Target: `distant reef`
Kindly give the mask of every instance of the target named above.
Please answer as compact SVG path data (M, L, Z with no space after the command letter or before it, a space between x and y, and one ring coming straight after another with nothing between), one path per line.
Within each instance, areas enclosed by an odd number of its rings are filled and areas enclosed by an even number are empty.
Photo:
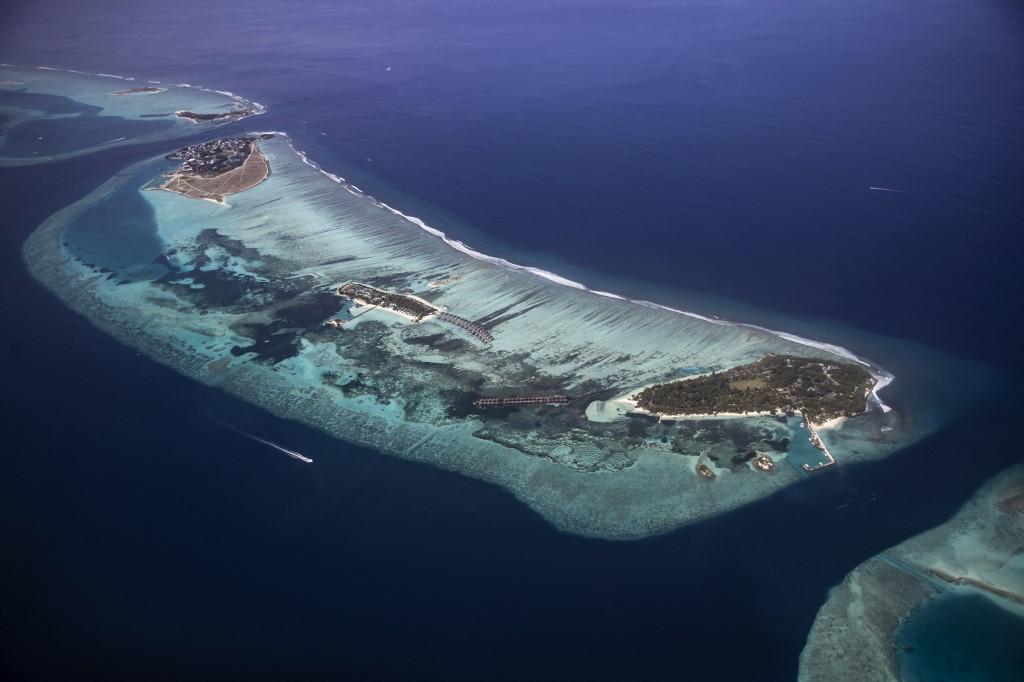
M162 84L151 81L140 83L130 76L98 75L46 67L0 66L0 104L5 120L0 129L0 167L31 165L80 156L113 147L179 138L195 133L198 126L207 128L265 113L262 106L231 93L182 84ZM63 127L65 135L51 135L54 125Z
M830 360L770 354L757 362L710 374L646 388L637 395L637 406L652 413L675 415L712 415L722 413L801 413L813 422L821 422L841 417L852 417L868 411L867 397L877 381L864 366Z
M811 682L830 680L860 680L893 682L920 677L911 670L915 663L913 642L898 641L901 628L916 617L920 610L938 600L965 597L982 598L1005 612L1007 618L1024 618L1024 465L1018 465L993 478L947 523L910 539L859 565L837 586L831 590L812 627L800 659L800 680ZM1019 660L1020 651L1005 651L1005 657L1012 660L1016 652L1019 669L1024 670L1024 661ZM959 625L947 622L948 629L955 632ZM968 639L971 633L965 629L959 636Z

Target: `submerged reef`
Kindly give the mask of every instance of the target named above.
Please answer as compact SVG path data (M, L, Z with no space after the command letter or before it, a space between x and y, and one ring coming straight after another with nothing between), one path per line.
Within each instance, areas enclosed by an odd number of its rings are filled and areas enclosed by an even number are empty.
M859 565L830 594L813 625L800 660L801 681L854 679L881 681L966 678L971 679L1003 679L1002 673L1019 680L1024 667L1020 654L1024 640L1024 501L1024 465L1015 466L989 481L949 522L908 540ZM980 622L1006 621L1001 638L980 644L970 641L974 633L959 620L980 607L988 610ZM938 639L937 631L946 639L940 656L929 656L917 649L921 645L914 632L927 631L926 643ZM987 669L986 673L971 677L967 670ZM942 665L952 665L960 671L941 670ZM935 623L920 623L924 619L939 620Z
M619 540L660 533L772 493L825 465L883 455L932 431L942 420L929 404L904 402L892 410L870 392L867 412L819 433L785 413L726 419L674 421L597 409L619 395L701 374L729 371L774 357L850 373L863 404L865 390L888 384L891 374L839 347L592 291L562 278L480 254L317 169L293 148L288 137L252 134L241 142L217 141L138 163L48 220L27 241L23 255L33 275L98 326L171 368L341 438L504 486L562 530ZM165 191L176 161L197 161L188 173L201 178L206 159L214 180L240 170L257 155L269 165L260 182L237 187L229 205L205 200L211 194Z
M25 68L0 64L0 167L35 164L79 156L115 146L171 139L194 133L198 127L211 128L218 124L262 113L264 107L227 92L209 90L185 84L159 84L154 82L126 87L126 83L136 82L134 78L111 75L94 75L45 67Z

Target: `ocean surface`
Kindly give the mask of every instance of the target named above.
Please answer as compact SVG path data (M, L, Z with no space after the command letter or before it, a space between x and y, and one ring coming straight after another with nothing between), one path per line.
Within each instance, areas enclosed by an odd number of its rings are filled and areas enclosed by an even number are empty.
M975 593L958 594L953 592L931 600L915 611L901 627L897 635L898 641L897 655L901 675L906 682L926 682L930 680L956 680L984 682L1016 682L1024 671L1024 619L1017 613L1006 610L981 594Z
M256 127L286 131L321 166L481 251L554 272L596 288L853 346L861 331L918 342L993 369L1001 381L946 430L885 460L833 470L752 505L661 537L630 543L597 542L560 533L495 486L350 446L201 386L135 354L71 313L27 276L20 245L37 224L130 164L168 149L163 142L39 166L0 170L5 378L0 527L10 552L2 568L0 667L19 677L319 677L663 679L793 679L808 629L829 588L861 561L948 518L988 478L1023 457L1019 448L1022 308L1018 302L1024 199L1024 11L1011 2L738 2L462 2L248 3L245 8L211 3L104 2L91 7L44 1L0 8L0 60L197 84L236 92L268 106ZM310 467L222 427L223 421L315 458Z

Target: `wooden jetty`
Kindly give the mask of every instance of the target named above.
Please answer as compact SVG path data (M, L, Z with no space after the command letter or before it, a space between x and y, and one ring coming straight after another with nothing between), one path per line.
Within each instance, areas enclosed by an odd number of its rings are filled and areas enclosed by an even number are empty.
M569 403L569 397L561 394L555 394L553 395L513 396L480 398L474 401L473 405L480 408L549 404L558 405L563 405Z

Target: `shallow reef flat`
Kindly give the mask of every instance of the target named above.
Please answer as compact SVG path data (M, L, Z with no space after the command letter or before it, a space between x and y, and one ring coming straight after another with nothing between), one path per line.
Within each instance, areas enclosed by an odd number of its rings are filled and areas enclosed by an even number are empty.
M187 135L223 122L263 112L263 107L227 92L213 91L186 84L163 84L114 75L92 74L41 67L24 68L5 65L0 67L0 166L28 165L78 156L113 146L162 140ZM190 112L210 119L197 121L179 116L177 112Z
M284 416L401 457L429 463L503 486L563 531L623 540L660 533L770 494L799 479L822 460L798 416L662 421L642 414L591 422L586 407L650 384L753 362L770 353L859 361L884 383L893 378L887 371L842 349L746 325L703 317L588 290L575 283L480 254L317 169L281 133L258 142L271 170L267 180L218 204L158 189L175 164L161 156L133 165L83 199L52 216L25 242L24 257L32 274L93 323L160 362ZM893 410L871 395L868 412L820 434L841 464L877 457L933 432L948 419L960 388L948 359L918 348L903 350L924 366L902 387L899 374L883 395ZM353 282L407 297L437 312L420 320L338 294L338 288ZM493 407L475 400L522 396L527 404Z
M1024 527L1024 465L1017 465L990 480L949 522L906 541L861 564L830 592L812 627L800 661L800 680L818 680L1019 679L1024 667L1020 654L1024 640ZM975 619L981 629L1001 622L1000 632L990 636L973 632L967 623ZM942 640L941 652L921 649Z

